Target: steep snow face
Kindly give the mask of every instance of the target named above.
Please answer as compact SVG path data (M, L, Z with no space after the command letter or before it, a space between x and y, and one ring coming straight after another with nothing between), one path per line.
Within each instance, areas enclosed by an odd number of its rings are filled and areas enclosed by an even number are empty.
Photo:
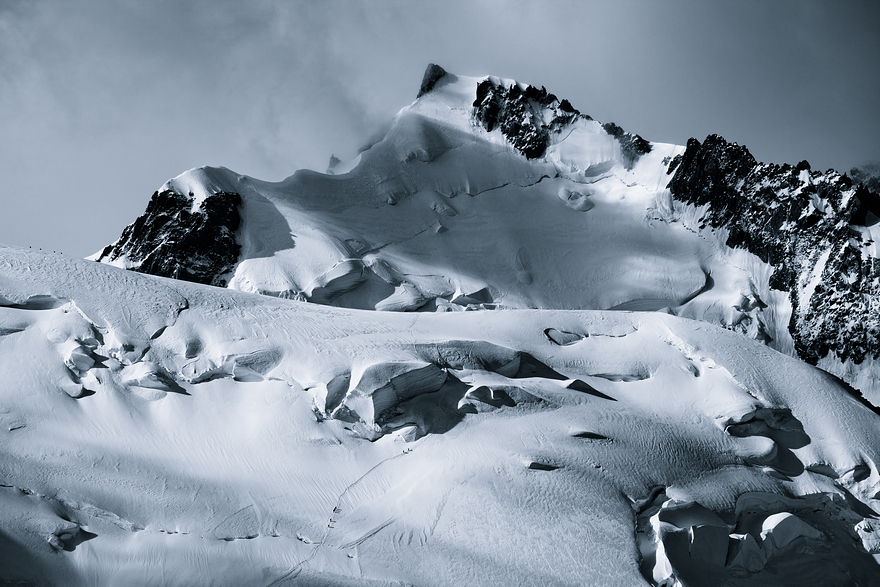
M0 252L0 501L0 579L11 584L80 585L509 585L513 584L718 585L876 584L880 543L875 511L880 505L878 415L826 373L713 325L659 313L528 310L419 314L351 310L273 298L135 273L88 261L3 248Z

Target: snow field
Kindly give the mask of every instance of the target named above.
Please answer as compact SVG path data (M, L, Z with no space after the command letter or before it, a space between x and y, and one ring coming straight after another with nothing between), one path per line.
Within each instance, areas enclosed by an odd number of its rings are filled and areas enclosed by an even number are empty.
M519 583L582 584L586 576L611 586L676 579L697 585L731 576L745 584L764 584L779 568L797 578L836 559L828 577L871 577L876 571L871 508L879 489L876 416L820 371L717 327L658 313L518 311L407 314L344 310L141 276L144 286L127 290L132 273L91 263L4 249L3 296L0 362L2 386L4 539L29 553L9 560L9 578L24 578L73 585L106 585L135 582L246 584L501 584ZM127 318L144 307L167 308L166 327L147 336L143 355L126 353L124 340L138 341L144 330ZM714 512L692 520L666 516L671 507ZM75 400L59 381L66 377L89 391Z

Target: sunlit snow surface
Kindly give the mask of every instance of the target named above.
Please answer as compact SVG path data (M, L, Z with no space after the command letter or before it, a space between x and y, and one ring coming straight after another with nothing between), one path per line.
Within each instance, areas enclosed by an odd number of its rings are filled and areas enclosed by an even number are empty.
M679 315L710 321L769 342L775 349L794 353L788 328L791 307L785 295L768 288L772 268L746 252L728 249L722 236L699 232L699 211L671 200L666 166L683 147L657 143L630 168L624 165L619 142L597 122L581 117L553 135L545 156L528 161L496 130L488 133L474 121L472 104L479 79L445 75L432 90L398 114L385 138L361 154L349 167L336 167L336 176L301 170L282 182L268 183L221 168L195 168L168 182L162 189L192 195L194 208L212 192L235 192L242 195L241 226L236 236L242 247L236 268L227 278L232 289L343 307L400 311L497 307L516 308L670 310ZM130 267L124 255L112 262L119 267Z
M826 374L733 332L661 313L524 310L415 314L340 309L155 278L87 261L4 248L0 250L0 568L3 581L59 585L633 585L679 581L688 585L762 585L876 584L880 573L875 497L880 497L878 417Z
M363 153L349 173L329 175L303 170L279 183L264 182L221 168L196 168L168 182L163 188L194 196L194 206L212 192L233 191L242 195L241 256L228 285L235 289L346 307L399 310L433 309L438 303L483 290L480 301L508 307L603 308L641 301L655 308L676 305L704 287L717 250L680 226L666 227L662 218L646 215L668 181L662 161L682 151L680 146L658 144L629 171L622 166L619 142L593 120L578 120L555 137L544 158L529 161L514 150L499 132L487 132L475 124L471 106L479 79L446 75L435 88L399 113L385 138Z
M785 355L793 353L786 294L769 289L770 266L744 251L724 247L725 235L700 229L702 210L671 201L666 165L683 148L661 144L627 166L617 141L597 122L580 117L553 138L544 156L527 161L498 133L476 125L471 108L478 79L448 75L398 115L385 138L330 175L302 170L282 182L268 183L221 168L195 168L162 187L193 198L193 209L216 191L241 194L240 259L225 290L154 277L84 260L0 247L0 585L112 586L533 585L875 585L880 583L879 416L833 377Z

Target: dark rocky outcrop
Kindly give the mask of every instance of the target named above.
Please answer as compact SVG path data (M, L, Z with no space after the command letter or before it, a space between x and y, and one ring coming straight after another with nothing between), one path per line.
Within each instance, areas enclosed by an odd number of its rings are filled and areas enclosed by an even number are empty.
M629 133L625 132L622 128L613 122L602 124L604 130L610 135L615 137L620 143L624 166L628 169L631 169L637 160L643 155L652 151L651 143L637 134Z
M145 273L222 287L226 285L224 276L235 267L240 249L234 233L239 228L241 196L233 192L218 192L210 195L194 208L193 194L184 195L168 190L153 193L145 213L125 229L117 242L104 248L97 261L112 262L124 256L130 269Z
M474 117L488 132L497 128L517 150L530 159L542 156L550 143L551 133L557 132L580 117L589 120L589 116L580 113L566 100L559 101L555 95L548 93L544 87L539 88L529 85L523 89L518 83L507 86L497 83L490 78L483 81L478 85L474 104Z
M443 68L438 65L431 63L428 66L424 74L417 97L418 98L431 91L440 79L447 75L447 73Z
M488 132L498 128L505 137L517 150L530 159L542 156L551 142L551 134L560 132L577 119L592 120L590 116L581 113L566 100L560 100L543 87L525 86L514 83L508 86L503 85L489 77L478 85L474 104L474 117ZM651 143L639 136L626 132L613 122L602 125L604 130L619 141L625 167L630 170L640 156L651 151Z
M698 206L706 206L702 227L724 228L728 231L727 246L745 248L775 268L770 283L771 287L788 292L793 308L789 329L800 357L813 364L829 353L842 360L850 359L858 365L867 357L880 358L880 260L866 254L864 238L859 227L873 224L880 216L880 196L861 185L855 186L848 177L833 171L822 173L813 171L805 160L796 166L758 163L744 146L729 143L717 135L710 135L702 144L694 138L689 140L685 152L670 163L668 173L673 174L668 186L675 199Z

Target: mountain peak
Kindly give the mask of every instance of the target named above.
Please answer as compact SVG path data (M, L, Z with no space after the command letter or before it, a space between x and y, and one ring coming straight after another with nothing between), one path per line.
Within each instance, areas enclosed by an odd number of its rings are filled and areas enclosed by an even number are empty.
M438 65L431 62L426 69L423 78L417 98L418 98L432 90L438 81L447 75L447 71Z

